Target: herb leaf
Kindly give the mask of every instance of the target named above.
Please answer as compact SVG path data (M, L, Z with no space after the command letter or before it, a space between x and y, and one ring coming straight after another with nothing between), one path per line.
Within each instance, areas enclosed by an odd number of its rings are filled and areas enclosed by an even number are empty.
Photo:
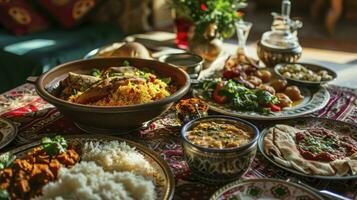
M12 155L9 153L4 153L6 154L2 154L0 157L0 169L3 169L11 165L12 163L16 158L16 156Z
M7 190L5 189L0 189L0 200L6 200L10 199L10 196Z
M102 72L98 69L97 68L93 68L91 74L92 76L97 77L101 77L102 76Z
M160 79L165 83L168 84L170 84L171 80L171 78L169 77L165 78Z
M122 65L125 66L130 66L130 62L126 60L125 60Z
M55 137L51 139L52 138L46 137L42 138L41 147L48 155L52 156L65 152L68 146L66 140L61 136L55 136Z

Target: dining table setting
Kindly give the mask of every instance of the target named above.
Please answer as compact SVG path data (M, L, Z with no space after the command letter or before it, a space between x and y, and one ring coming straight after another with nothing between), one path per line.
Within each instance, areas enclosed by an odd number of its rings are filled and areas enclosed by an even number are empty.
M283 7L282 15L273 14L275 22L283 24L263 34L256 47L258 58L251 57L246 42L251 24L242 20L237 23L238 45L231 45L233 52L222 52L213 61L207 61L204 55L171 47L159 48L135 42L120 41L88 52L85 58L56 66L38 77L29 77L27 82L0 95L0 199L194 199L228 200L253 199L294 199L299 200L322 199L357 199L357 89L335 85L335 81L344 78L335 70L319 64L299 61L304 51L294 33L301 25L298 21L289 21Z

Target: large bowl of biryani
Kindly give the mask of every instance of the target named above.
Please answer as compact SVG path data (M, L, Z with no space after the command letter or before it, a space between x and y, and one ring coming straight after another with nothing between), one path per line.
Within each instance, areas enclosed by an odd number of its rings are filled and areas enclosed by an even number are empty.
M169 64L156 61L136 58L123 58L113 57L111 58L96 58L71 62L60 65L50 70L39 77L36 83L36 91L43 99L52 104L65 116L73 120L78 127L88 132L109 133L113 134L123 132L141 127L145 123L157 117L166 111L173 103L181 98L189 91L190 81L188 74L179 68Z

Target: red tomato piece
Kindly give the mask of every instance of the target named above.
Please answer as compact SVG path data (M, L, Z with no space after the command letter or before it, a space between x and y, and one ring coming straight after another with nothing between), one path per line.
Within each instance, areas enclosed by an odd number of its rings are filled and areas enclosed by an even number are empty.
M219 83L218 83L216 87L214 93L213 91L212 97L214 100L216 102L220 104L223 104L227 102L228 100L227 96L221 95L220 96L219 91L223 88L224 84L224 82L222 81Z

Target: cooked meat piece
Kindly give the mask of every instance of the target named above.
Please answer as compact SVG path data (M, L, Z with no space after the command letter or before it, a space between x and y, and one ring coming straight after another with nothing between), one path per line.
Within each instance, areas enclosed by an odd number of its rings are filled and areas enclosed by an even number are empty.
M288 96L294 101L300 100L304 98L304 97L301 93L300 89L296 86L289 86L285 89L284 93Z
M27 180L23 179L22 179L18 181L13 184L14 186L14 192L18 194L25 193L29 192L30 190L30 186Z
M262 84L262 80L259 78L255 76L248 76L248 77L247 81L251 83L255 86L257 87L258 86Z
M261 84L258 88L262 90L268 91L270 94L274 95L275 93L275 89L272 87L271 86L262 84L262 86Z
M37 183L43 185L49 182L50 181L55 179L55 177L53 173L51 171L48 165L46 164L34 164L34 168L31 174L31 184L32 182Z
M235 80L237 82L242 84L246 87L250 89L254 89L255 87L255 85L246 80L241 76L237 76L239 77L234 77L233 80Z
M70 152L75 150L69 150L66 152L61 154L56 157L58 161L62 164L67 166L71 166L75 164L79 159L79 157L77 153L76 152L72 153L74 152Z
M63 166L57 159L52 159L50 163L49 162L49 167L53 174L57 177L59 169Z
M50 163L50 159L49 155L38 155L36 158L36 163L50 164L48 163Z
M60 87L63 88L63 89L60 95L58 96L62 99L66 99L70 96L71 96L74 90L79 91L84 91L94 84L101 80L101 78L88 75L78 74L71 72L69 72L68 75L69 76L60 82Z
M144 79L136 78L129 78L111 77L113 78L108 78L94 85L87 90L82 94L75 99L74 98L74 102L81 104L87 104L93 102L95 102L109 95L112 91L116 89L121 85L127 85L129 81L137 83L137 82L141 82L146 81Z
M103 73L104 77L110 77L112 73L113 74L115 73L117 74L121 74L119 73L125 74L123 73L128 74L134 74L134 73L139 71L140 70L134 67L128 66L122 66L118 67L111 67L104 71L106 72Z
M281 107L288 107L292 106L292 102L293 103L289 97L283 93L276 93L275 95L279 100L279 104L277 104Z
M270 85L274 88L276 92L280 92L284 90L285 89L287 85L287 81L286 80L278 79L279 80L275 80L270 83Z
M271 76L272 76L270 71L268 70L259 70L255 72L255 75L260 78L263 82L264 83L266 83L270 81Z

